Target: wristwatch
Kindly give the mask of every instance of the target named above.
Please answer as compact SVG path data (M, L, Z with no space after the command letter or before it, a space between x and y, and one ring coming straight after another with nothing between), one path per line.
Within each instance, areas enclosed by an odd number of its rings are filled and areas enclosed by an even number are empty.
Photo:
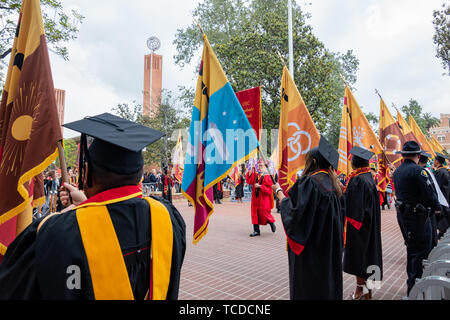
M277 196L278 196L278 192L281 191L283 191L282 188L278 188L276 191Z

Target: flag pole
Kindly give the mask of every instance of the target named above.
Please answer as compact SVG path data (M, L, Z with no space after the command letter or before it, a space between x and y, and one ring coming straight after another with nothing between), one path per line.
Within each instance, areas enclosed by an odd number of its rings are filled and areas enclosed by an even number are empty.
M291 76L294 81L294 74L293 55L293 33L292 14L292 0L288 0L288 28L289 48L289 68L291 75Z
M194 18L193 17L194 22L198 27L202 34L203 36L204 34L203 29L202 28L198 21Z
M340 72L339 71L339 75L344 83L345 83L346 86L349 86L348 83Z
M283 64L283 66L287 67L286 63L284 59L279 51L277 51L277 53L279 57Z
M65 157L64 148L62 144L62 140L61 140L57 142L57 145L60 163L61 173L62 182L69 183L68 175L67 171L67 167Z

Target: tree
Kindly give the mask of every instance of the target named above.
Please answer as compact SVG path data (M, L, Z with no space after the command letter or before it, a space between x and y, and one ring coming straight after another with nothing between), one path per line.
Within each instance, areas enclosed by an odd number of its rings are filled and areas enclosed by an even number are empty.
M280 109L280 83L283 66L278 51L287 62L288 51L287 1L283 0L259 0L247 1L205 0L194 10L193 15L199 22L217 55L235 92L262 85L263 123L266 129L278 128ZM330 52L312 32L312 27L305 22L308 16L303 13L298 5L294 4L293 9L294 77L298 88L318 129L337 145L339 135L340 117L334 116L341 113L342 100L344 92L344 84L340 77L340 72L351 85L356 81L356 71L358 67L358 61L350 51L344 54ZM178 29L174 42L177 47L177 53L174 57L177 64L181 67L191 62L192 58L202 43L202 37L196 25L193 24L185 29Z
M78 11L72 9L70 13L65 12L60 0L40 0L42 11L45 32L49 48L64 59L68 60L69 55L66 43L77 38L77 34L79 30L79 26L82 22L84 18ZM9 61L8 59L5 59L11 51L16 31L22 0L0 0L0 70L4 69ZM4 79L3 71L0 75L0 81L3 85Z
M184 105L179 106L174 102L179 100L179 98L175 99L170 91L163 90L162 95L162 99L156 112L150 116L142 115L142 105L138 104L134 101L130 104L126 103L121 103L111 109L120 117L140 124L165 133L166 136L146 148L147 149L143 152L145 164L154 164L169 163L172 157L171 153L176 144L176 138L173 134L175 130L189 128L190 118L186 117L186 111Z
M411 115L415 120L422 131L426 136L429 136L429 129L440 124L440 119L433 117L431 113L422 113L422 107L415 99L410 99L408 105L402 106L401 110L404 114L406 119Z
M448 71L448 75L450 75L450 3L443 3L440 10L433 11L433 24L435 29L435 33L433 37L434 44L436 45L436 57L441 60L443 68Z
M75 168L78 155L78 145L76 141L77 138L72 138L70 139L64 139L64 150L66 165L66 167L70 167ZM59 156L55 159L55 164L50 166L49 168L53 169L60 168L60 161Z

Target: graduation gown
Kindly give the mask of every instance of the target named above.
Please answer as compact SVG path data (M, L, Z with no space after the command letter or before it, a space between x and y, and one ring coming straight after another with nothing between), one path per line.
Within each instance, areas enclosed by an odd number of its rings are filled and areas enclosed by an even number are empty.
M245 179L244 175L240 174L235 187L235 197L240 199L244 197L244 187Z
M446 168L442 167L435 171L434 175L439 186L444 196L450 205L450 173ZM450 225L450 208L444 207L446 206L441 206L441 210L440 214L436 215L437 227L441 234L446 232L446 231Z
M346 203L346 242L344 251L343 268L344 272L357 276L361 278L367 279L373 274L373 270L368 270L368 267L374 265L380 267L380 282L382 279L382 269L383 271L382 256L381 229L380 205L377 188L370 172L366 172L353 177L349 182L344 195Z
M300 178L289 191L289 197L283 199L281 203L281 216L288 243L289 283L291 300L303 300L312 299L316 300L335 299L342 299L343 291L342 259L343 247L343 201L338 196L334 188L330 177L325 173L319 173L314 175Z
M163 198L167 200L171 203L172 203L172 193L173 181L170 177L165 175L161 175L162 192L162 198Z
M271 211L274 206L273 193L272 187L273 183L271 178L269 175L265 175L257 174L255 170L251 172L246 174L246 180L248 184L252 185L251 212L251 220L253 225L267 225L267 223L274 223L276 219L272 216ZM255 188L255 182L261 185L260 189Z
M91 300L95 299L90 269L76 214L76 209L68 212L50 217L37 232L38 227L42 219L35 221L16 238L7 249L4 259L0 264L0 299L38 299ZM137 186L111 189L96 195L88 200L106 204L122 253L134 298L143 300L149 290L150 282L150 269L151 217L153 209L146 200L137 196L129 198L131 194L136 193ZM173 231L173 241L170 277L166 299L173 300L177 299L179 286L181 266L184 258L185 248L185 224L183 219L176 209L169 202L158 197L154 197L164 205L169 213ZM69 288L67 284L71 273L70 266L78 266L81 274L80 288Z

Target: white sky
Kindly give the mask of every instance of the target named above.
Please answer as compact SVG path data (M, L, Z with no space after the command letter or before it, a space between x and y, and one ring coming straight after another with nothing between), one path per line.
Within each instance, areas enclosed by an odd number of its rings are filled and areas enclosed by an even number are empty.
M132 0L128 1L110 0L61 0L65 9L77 8L86 18L80 28L78 39L69 43L70 61L65 61L54 54L50 55L55 87L66 90L65 122L77 121L85 116L108 112L119 103L136 101L142 104L144 54L150 53L145 44L148 37L155 36L161 39L162 45L158 53L163 55L163 87L177 93L178 85L195 86L193 67L186 67L182 70L174 64L175 47L172 43L177 29L187 27L192 21L191 13L199 1L179 0ZM432 40L433 34L432 15L433 9L438 9L444 0L344 0L312 0L296 2L313 15L309 21L316 35L330 50L342 52L352 49L360 62L355 96L365 112L379 113L379 100L375 93L375 87L379 90L389 108L393 102L399 107L408 103L410 98L416 99L423 107L425 112L430 112L437 117L442 113L450 113L450 77L441 75L445 72L435 54L435 47ZM78 135L72 131L65 129L65 138ZM390 108L395 117L396 112Z

